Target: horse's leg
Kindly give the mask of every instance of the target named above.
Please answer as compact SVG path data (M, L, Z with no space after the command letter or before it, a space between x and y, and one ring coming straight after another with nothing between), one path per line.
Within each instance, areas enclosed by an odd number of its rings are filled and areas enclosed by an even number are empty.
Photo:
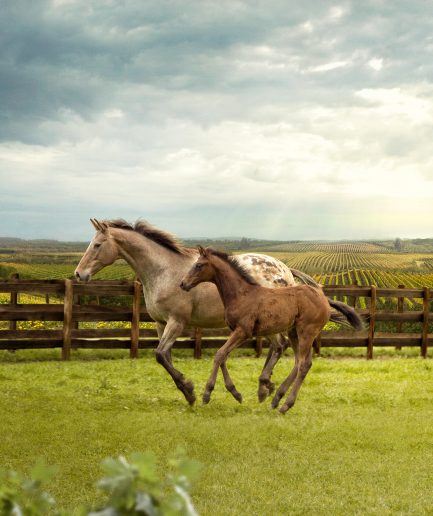
M158 337L158 340L161 341L162 336L164 332L166 325L166 323L161 323L157 322L156 324L156 328ZM172 365L172 358L171 351L171 347L169 348L167 352L167 358L170 362Z
M213 369L206 385L204 394L203 395L203 403L205 404L209 403L211 394L214 388L217 376L218 370L221 366L226 360L228 355L231 351L242 343L247 337L244 331L240 328L236 328L232 333L229 338L226 342L217 352L214 359Z
M225 387L233 396L240 404L242 401L242 396L237 390L229 374L225 360L221 365L221 370L223 375Z
M283 351L283 345L280 339L279 340L280 335L273 335L268 337L270 344L269 351L266 360L259 378L258 397L260 403L269 396L274 389L274 384L270 380L274 366L280 358Z
M171 376L177 387L184 395L189 404L191 405L195 402L194 385L190 380L186 381L182 373L173 367L171 360L170 351L176 339L182 332L184 327L184 323L170 318L167 322L158 346L155 353L156 355L156 359L167 371Z
M279 334L268 337L270 341L270 349L259 379L258 399L261 402L275 390L275 384L270 380L275 366L289 345L290 344L294 347L291 334L287 340L282 333ZM297 336L295 335L294 343L296 342Z
M294 352L295 363L290 373L287 377L282 383L277 390L272 401L271 405L272 409L277 407L281 399L286 393L290 386L292 384L296 377L298 369L298 352L299 346L298 337L295 328L292 328L289 332L289 340L291 344L292 348Z
M158 337L158 340L161 340L163 334L166 326L166 323L157 322L156 325L156 329Z
M314 327L309 327L306 331L301 329L299 337L298 360L298 371L292 388L287 399L280 409L283 414L294 405L299 391L304 380L312 364L312 354L313 350L312 347L314 340L317 336L321 328L317 329L315 325Z

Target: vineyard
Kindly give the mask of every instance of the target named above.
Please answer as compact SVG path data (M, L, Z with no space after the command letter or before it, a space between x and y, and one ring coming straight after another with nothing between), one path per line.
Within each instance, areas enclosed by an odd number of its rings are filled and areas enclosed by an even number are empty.
M433 259L431 254L408 253L374 252L372 244L334 244L333 248L330 243L328 250L321 250L298 252L269 252L274 256L280 259L290 267L300 270L310 275L319 283L323 285L350 285L367 286L374 285L381 288L393 288L403 285L408 288L433 287ZM416 301L405 300L405 305L410 309L418 305ZM379 304L383 309L389 301L380 299ZM365 308L365 300L359 299L360 308ZM305 246L313 246L311 242Z
M402 285L409 287L433 287L433 253L395 253L383 243L354 242L334 243L308 242L296 242L264 247L253 251L269 254L278 258L291 267L311 275L320 283L326 285L343 285L356 284L362 286L395 287ZM57 252L50 248L45 253L39 249L35 252L17 250L0 254L0 277L6 278L17 272L21 278L36 279L63 279L72 277L82 252ZM100 271L94 278L104 280L133 279L134 273L124 261L120 260L114 264Z
M300 242L277 244L265 247L267 250L273 252L291 252L295 253L314 252L341 253L383 253L392 252L391 249L383 245L379 245L375 243L356 242L350 243L341 243L337 242L333 243L310 241L312 242Z
M73 277L75 268L79 260L79 256L75 261L68 263L32 262L0 261L0 276L7 277L14 273L18 273L21 278L34 279L63 279ZM126 263L118 262L104 269L95 275L95 279L106 280L113 279L134 279L134 274L131 268ZM2 270L5 273L1 274Z

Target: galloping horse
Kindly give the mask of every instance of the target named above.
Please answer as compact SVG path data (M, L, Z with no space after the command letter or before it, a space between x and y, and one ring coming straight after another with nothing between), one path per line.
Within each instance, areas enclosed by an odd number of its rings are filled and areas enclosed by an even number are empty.
M285 403L280 407L280 412L284 413L293 406L302 383L312 364L312 349L313 341L331 317L331 307L343 314L354 328L362 330L363 324L361 319L354 309L343 303L328 299L321 289L307 285L290 286L283 288L267 288L259 285L237 261L225 253L206 248L199 247L200 256L189 272L183 279L180 285L187 292L203 282L210 282L216 285L225 308L225 318L232 332L228 340L216 353L212 372L207 383L203 397L203 403L208 403L216 381L218 369L222 368L226 385L230 385L230 391L239 402L242 398L230 378L226 366L227 357L232 350L254 335L265 336L287 331L294 326L299 341L295 347L295 365L292 371L276 392L271 405L275 409L293 382L293 386Z
M75 275L78 280L87 281L101 269L122 257L131 266L142 283L146 307L150 315L155 321L160 342L156 350L156 359L168 372L189 403L193 405L195 398L193 382L185 380L182 373L173 367L171 357L171 347L186 327L216 328L225 326L224 315L224 308L215 286L211 284L202 285L189 294L179 288L180 281L195 261L198 255L195 249L188 248L179 243L173 235L156 228L143 221L139 221L133 226L122 220L100 221L90 219L97 232L75 270ZM293 275L305 282L315 284L313 279L299 271L291 270L283 263L269 256L253 253L237 255L233 260L238 261L259 284L267 286L285 286L295 284ZM267 361L273 356L273 349L278 348L282 352L287 345L282 336L271 336L271 345ZM274 388L269 376L262 381L259 396L263 399Z

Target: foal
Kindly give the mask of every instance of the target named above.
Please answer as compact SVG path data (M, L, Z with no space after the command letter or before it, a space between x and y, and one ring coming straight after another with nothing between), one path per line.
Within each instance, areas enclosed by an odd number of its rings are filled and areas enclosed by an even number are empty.
M353 309L343 303L331 301L323 293L321 289L306 285L288 287L270 288L259 286L246 271L226 254L212 249L199 247L199 259L182 281L181 288L188 291L202 282L211 282L216 285L224 305L226 321L232 332L228 340L216 353L212 372L207 383L203 397L203 403L208 403L215 384L219 367L221 367L226 387L238 401L242 402L242 397L235 387L230 377L225 363L229 353L243 342L254 335L265 336L287 331L294 326L299 341L295 347L295 366L291 372L278 389L272 401L272 409L276 407L293 382L292 388L287 399L279 411L284 413L293 406L303 381L312 364L312 344L325 324L330 320L331 307L345 315L352 326L358 329L362 329L362 321Z

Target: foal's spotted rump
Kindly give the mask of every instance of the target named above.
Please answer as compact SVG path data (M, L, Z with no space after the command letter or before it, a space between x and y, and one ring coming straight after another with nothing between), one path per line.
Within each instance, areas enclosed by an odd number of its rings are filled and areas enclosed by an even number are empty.
M283 286L291 286L296 284L291 270L282 262L270 256L253 253L248 253L234 256L231 258L236 260L240 265L244 267L256 282L262 286L274 288Z

